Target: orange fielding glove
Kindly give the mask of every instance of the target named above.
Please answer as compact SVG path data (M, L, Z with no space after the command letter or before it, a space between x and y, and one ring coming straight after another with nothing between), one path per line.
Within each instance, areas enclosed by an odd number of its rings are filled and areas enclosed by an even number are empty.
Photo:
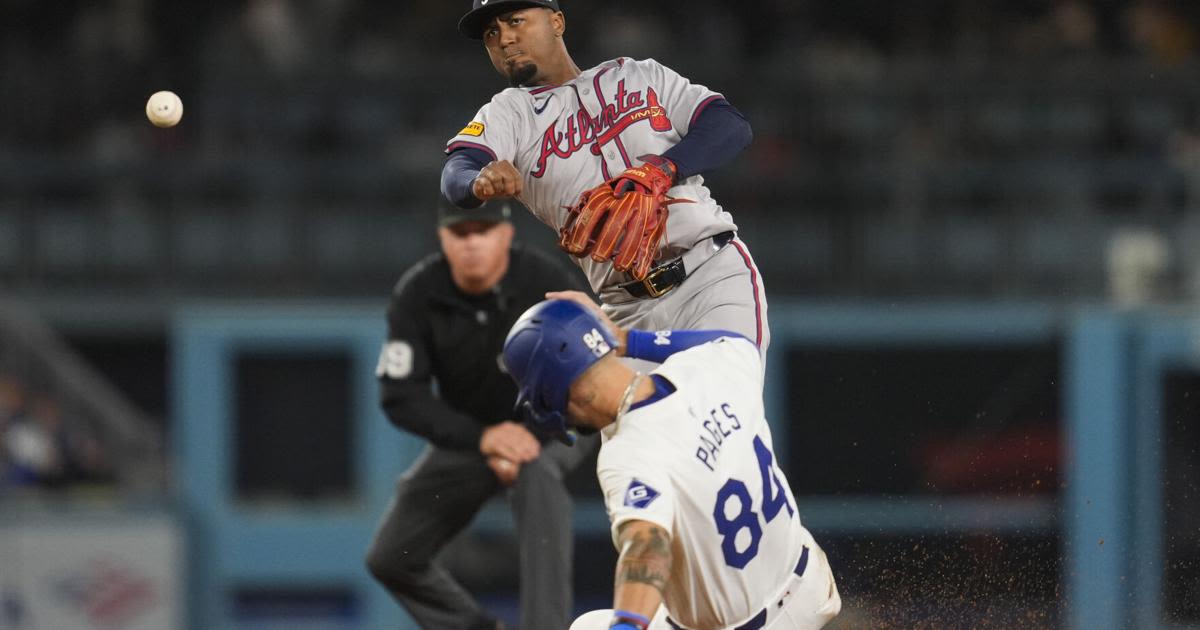
M675 179L675 165L661 156L641 156L647 163L626 170L621 174L583 193L577 203L569 209L567 220L560 232L560 248L577 257L589 256L597 262L611 260L617 270L630 273L638 280L644 279L652 266L660 245L664 239L669 205L690 200L670 198L667 194Z

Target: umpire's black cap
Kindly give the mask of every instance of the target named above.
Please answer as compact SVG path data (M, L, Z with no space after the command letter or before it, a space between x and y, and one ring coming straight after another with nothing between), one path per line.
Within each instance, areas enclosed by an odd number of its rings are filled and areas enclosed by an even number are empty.
M511 204L508 199L496 199L485 202L480 206L472 209L459 208L440 197L440 201L438 209L438 227L448 227L460 223L471 221L478 221L492 223L510 222L512 213Z
M458 29L461 34L472 39L482 39L482 31L485 24L496 15L513 11L528 7L541 7L548 8L556 12L561 11L558 0L472 0L473 9L463 16L458 23Z

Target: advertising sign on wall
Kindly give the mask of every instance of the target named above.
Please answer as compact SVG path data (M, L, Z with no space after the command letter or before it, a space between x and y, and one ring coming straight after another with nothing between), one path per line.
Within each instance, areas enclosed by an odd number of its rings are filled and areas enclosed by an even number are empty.
M182 589L183 559L182 540L177 528L165 519L106 521L83 518L66 521L0 524L0 630L78 629L83 630L169 630L183 627Z

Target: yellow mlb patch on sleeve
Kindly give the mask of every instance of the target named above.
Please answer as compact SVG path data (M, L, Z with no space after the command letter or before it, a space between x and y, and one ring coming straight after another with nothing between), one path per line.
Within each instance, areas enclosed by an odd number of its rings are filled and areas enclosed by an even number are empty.
M459 135L480 136L484 130L484 125L479 122L471 122L459 132Z

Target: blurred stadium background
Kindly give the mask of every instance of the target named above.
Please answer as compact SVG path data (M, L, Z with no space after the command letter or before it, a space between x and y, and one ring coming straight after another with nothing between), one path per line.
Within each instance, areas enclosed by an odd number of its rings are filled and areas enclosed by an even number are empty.
M724 94L752 120L756 139L740 160L708 178L756 255L769 293L774 338L766 392L783 464L800 499L801 516L830 553L847 606L836 628L1200 628L1200 107L1200 5L1193 0L812 0L613 2L563 0L572 55L584 68L614 56L654 57ZM408 621L364 572L361 558L395 479L422 445L391 428L376 408L373 370L387 295L402 269L435 248L433 211L444 142L502 85L477 45L454 32L466 0L0 1L0 628L396 628ZM498 500L447 554L452 569L493 609L513 621L516 581L510 518ZM606 604L614 556L591 471L577 475L577 603L581 610ZM146 96L162 88L181 94L187 111L176 129L156 130L142 116ZM518 238L553 250L550 231L522 215Z

